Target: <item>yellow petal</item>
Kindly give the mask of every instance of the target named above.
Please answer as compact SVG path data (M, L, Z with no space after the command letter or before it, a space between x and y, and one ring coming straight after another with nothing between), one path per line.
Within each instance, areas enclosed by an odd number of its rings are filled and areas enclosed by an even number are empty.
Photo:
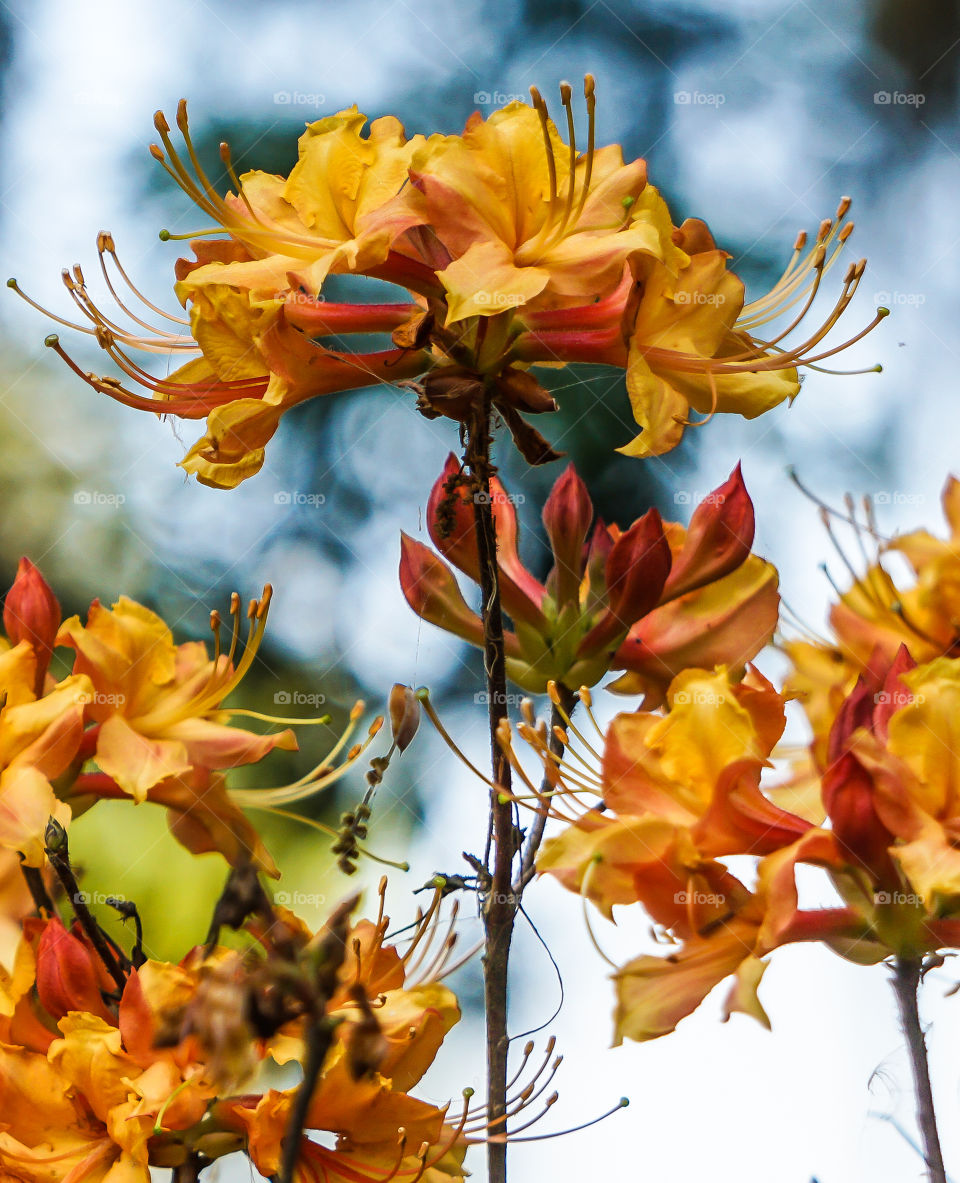
M494 316L521 306L544 290L550 278L550 272L544 267L519 267L514 263L513 254L502 242L491 241L474 244L458 259L437 275L447 292L448 314L446 324L450 325L471 316Z
M139 803L146 800L149 790L167 778L185 776L191 769L185 745L180 741L148 738L133 729L122 715L115 714L102 724L97 742L96 760L103 772L110 776Z

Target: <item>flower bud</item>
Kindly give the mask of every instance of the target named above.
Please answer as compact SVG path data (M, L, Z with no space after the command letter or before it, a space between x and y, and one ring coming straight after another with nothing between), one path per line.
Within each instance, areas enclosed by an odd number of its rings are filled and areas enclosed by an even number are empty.
M420 722L420 703L411 687L396 683L391 690L389 701L389 710L392 735L398 751L402 753L409 745L416 733Z
M38 698L42 695L45 678L61 621L61 608L52 590L38 570L28 558L22 557L19 562L17 576L4 601L3 617L4 631L13 645L25 640L33 646L37 662L35 692Z

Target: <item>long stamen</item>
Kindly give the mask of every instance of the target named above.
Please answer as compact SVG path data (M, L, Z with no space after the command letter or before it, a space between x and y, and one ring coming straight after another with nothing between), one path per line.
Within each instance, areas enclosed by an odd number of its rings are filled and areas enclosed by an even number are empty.
M551 702L557 710L565 725L577 738L587 751L598 760L602 759L600 754L583 735L572 721L563 704L556 682L552 680L547 684L547 692Z
M441 737L450 749L467 768L490 788L494 787L493 782L478 769L458 747L441 722L437 713L430 700L429 691L424 687L415 692L423 707L425 713Z
M580 889L580 894L582 906L582 912L589 940L601 958L613 969L618 969L616 962L611 959L601 947L594 932L590 917L588 904L589 898L589 883L595 869L601 861L601 856L595 854L591 859L582 879Z
M584 81L584 94L588 115L588 140L583 184L574 219L574 225L578 222L588 197L592 177L593 163L595 151L596 109L595 80L591 74L586 74Z
M155 335L168 337L174 340L182 338L184 334L173 335L163 330L158 330L127 307L116 290L107 269L105 256L109 254L116 263L116 254L114 240L108 231L101 231L97 237L97 251L101 272L108 289L119 307L134 321ZM136 296L147 306L158 312L160 311L146 301L136 288L127 280L128 285ZM161 313L169 320L188 327L189 322L183 318L177 318ZM189 333L185 335L192 340ZM121 273L126 280L125 273Z
M572 89L569 83L561 82L560 87L561 101L567 116L569 147L568 179L566 201L558 232L561 236L569 220L572 211L575 191L576 169L577 154L576 149L575 126L572 105Z
M164 318L178 324L189 325L189 320L171 314L154 304L133 284L119 260L112 235L108 232L103 232L98 237L98 251L103 239L103 249L110 255L119 275L128 287L144 305Z
M539 91L535 86L530 86L530 93L532 102L539 119L543 138L548 170L549 184L549 211L547 219L547 224L552 226L556 220L559 197L557 189L557 181L556 162L550 134L550 127L547 106Z

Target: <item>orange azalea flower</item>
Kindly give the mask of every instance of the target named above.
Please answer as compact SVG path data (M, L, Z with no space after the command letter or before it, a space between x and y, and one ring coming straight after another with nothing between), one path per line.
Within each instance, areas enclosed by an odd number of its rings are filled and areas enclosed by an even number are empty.
M675 273L686 258L672 241L672 224L665 202L647 182L644 160L624 164L620 146L594 147L594 81L588 74L585 89L590 125L587 153L578 156L573 130L572 89L563 83L561 92L570 130L570 146L563 143L539 92L532 88L533 106L514 101L485 120L475 113L460 136L433 135L413 156L410 171L412 186L404 201L437 236L451 260L437 275L446 292L447 326L473 316L494 317L509 309L570 307L607 295L620 284L625 265L635 261L639 271L652 260L663 262Z
M309 124L298 143L298 161L287 179L259 171L245 173L237 182L238 192L221 200L203 173L197 169L198 186L192 179L189 165L175 150L162 112L155 117L166 155L156 148L154 153L174 181L253 256L248 260L212 263L182 281L179 290L183 301L210 282L253 291L274 292L298 285L316 295L329 273L369 272L386 262L396 239L417 222L417 216L392 200L407 180L411 158L424 141L421 135L407 141L402 124L391 115L372 121L367 138L361 134L368 118L353 107ZM195 161L184 102L180 104L176 120L191 157Z
M150 790L168 778L185 776L197 765L211 769L223 769L257 761L275 747L296 750L296 740L290 729L263 736L227 725L232 711L220 706L252 665L263 635L271 591L268 587L263 598L250 605L250 638L236 666L232 654L217 654L212 661L202 641L175 645L169 628L154 612L123 596L110 610L93 601L85 626L76 615L63 623L57 642L76 650L75 673L87 675L95 688L88 714L97 725L95 756L98 766L137 801L145 800ZM239 625L239 601L235 598L232 610L235 625Z
M666 712L619 715L606 732L602 766L596 773L565 757L550 778L550 793L534 793L534 807L572 824L544 843L536 867L597 906L609 918L614 907L639 903L678 948L665 957L642 955L616 970L616 1037L644 1040L670 1032L723 978L735 977L725 1013L740 1009L767 1023L757 992L768 954L788 942L820 941L848 960L869 966L892 956L915 959L960 942L960 862L955 848L960 825L952 752L960 749L956 720L960 703L960 659L940 658L918 667L903 649L894 664L868 672L843 704L832 731L821 783L826 829L781 808L760 779L784 727L783 697L753 671L735 685L721 672L685 671L668 691ZM837 906L810 910L799 908L796 869L802 863L826 869L839 896ZM751 890L730 872L724 858L757 856L756 886ZM544 735L526 723L518 730L549 760ZM584 808L593 792L603 808Z
M234 864L252 860L259 869L276 875L276 867L241 808L269 809L298 801L340 777L360 758L381 725L375 719L364 742L352 746L338 764L364 709L356 703L343 735L324 761L290 784L268 789L230 790L221 771L260 760L275 747L296 749L296 740L289 728L261 735L230 725L234 715L247 715L277 724L284 721L238 708L225 708L222 701L235 690L254 660L263 636L271 591L248 606L249 636L240 646L241 604L235 595L231 601L232 634L228 652L222 652L220 614L211 614L216 646L212 659L202 642L175 645L169 628L156 614L123 596L109 611L94 601L85 626L75 616L59 627L59 604L35 567L23 559L17 580L5 599L4 620L17 645L0 650L0 688L7 704L0 722L0 846L21 852L31 867L44 864L44 831L51 816L63 823L101 798L148 800L164 805L171 813L171 829L180 842L195 853L217 850ZM76 650L74 674L56 685L46 671L55 643ZM38 683L45 693L35 698Z
M737 684L723 671L688 670L675 679L668 692L665 713L640 712L618 716L607 730L598 787L578 776L574 762L563 760L547 807L573 824L545 842L537 861L538 869L589 900L611 919L613 907L639 903L679 948L666 957L640 955L616 971L616 1039L647 1040L668 1033L726 977L735 977L725 1012L743 1011L768 1024L757 994L767 954L788 941L820 939L845 952L857 948L861 959L885 957L866 917L851 906L808 912L799 909L792 875L796 863L804 861L841 870L848 865L833 835L775 804L760 779L784 727L784 698L753 669ZM759 856L758 886L752 891L721 861L729 856ZM585 790L596 792L604 808L584 808ZM520 728L524 737L536 743L534 731Z
M498 537L500 598L515 627L505 634L508 677L530 692L543 692L550 680L575 688L596 683L612 667L628 670L610 687L618 692L644 694L648 705L657 706L672 678L685 666L712 661L740 672L773 635L778 605L776 569L750 553L754 529L753 509L738 468L725 484L698 505L689 529L662 521L654 509L626 530L593 522L593 505L572 465L557 481L542 513L555 563L544 584L522 565L517 549L517 517L512 501L496 477L490 486ZM403 535L399 578L407 601L419 616L480 647L484 643L481 618L468 607L448 566L422 544ZM453 455L432 490L427 512L429 533L441 555L479 583L479 562L468 486Z
M230 238L194 241L195 261L177 264L177 293L191 313L155 331L148 326L159 310L142 296L143 313L103 314L77 267L64 278L85 323L59 322L93 336L132 385L81 371L52 336L49 343L85 381L131 407L208 420L206 433L182 463L204 483L229 489L258 471L283 412L306 399L375 383L415 385L421 412L469 424L479 411L497 410L529 463L543 463L557 454L522 416L556 406L527 368L581 362L622 367L641 436L620 449L630 455L654 456L676 446L692 409L756 416L797 394L797 366L815 364L846 346L823 347L823 339L846 308L864 272L862 260L848 271L840 297L824 322L799 346L781 344L807 313L825 275L849 235L846 198L836 217L823 223L809 252L802 235L783 278L768 295L745 305L742 286L701 221L691 220L676 228L641 159L624 164L621 148L594 143L594 82L588 75L585 86L589 124L586 152L577 149L571 87L560 86L570 143L564 144L535 89L532 106L515 102L487 118L472 115L461 135L407 138L395 118L376 119L364 138L365 117L352 108L311 124L301 138L299 160L287 179L257 172L235 177L225 145L221 151L236 192L221 199L199 164L182 103L177 118L187 155L177 152L162 114L155 120L163 145L151 151L174 180ZM329 274L358 273L408 289L410 299L390 305L327 304L319 291ZM365 353L329 348L323 339L358 332L391 333L396 349ZM170 378L154 378L131 355L131 349L190 358ZM107 285L130 284L108 233L97 245ZM761 327L799 305L802 311L787 328L763 337Z
M130 973L121 999L107 1004L108 991L114 984L82 935L67 932L57 919L29 922L14 973L0 993L0 1015L8 1012L0 1054L0 1095L4 1116L0 1145L0 1170L8 1177L32 1183L52 1183L57 1180L121 1183L149 1182L151 1165L176 1165L185 1155L169 1157L170 1132L192 1130L202 1118L214 1094L187 1046L155 1050L152 1039L163 1011L178 991L192 990L188 976L175 966L149 962Z
M829 616L834 641L790 640L783 645L795 668L786 685L801 697L815 736L815 751L819 765L824 766L827 737L843 701L861 675L894 661L903 646L916 662L929 662L939 656L954 657L959 649L960 602L960 482L950 476L942 492L942 506L951 535L943 540L922 529L889 539L882 538L877 531L872 503L865 501L866 521L862 524L851 514L840 515L856 529L862 550L872 547L877 556L862 575L857 575L853 562L845 560L847 568L854 574L854 583L831 608ZM913 572L913 582L901 587L887 568L889 555L902 555ZM823 506L824 520L833 539L828 508Z

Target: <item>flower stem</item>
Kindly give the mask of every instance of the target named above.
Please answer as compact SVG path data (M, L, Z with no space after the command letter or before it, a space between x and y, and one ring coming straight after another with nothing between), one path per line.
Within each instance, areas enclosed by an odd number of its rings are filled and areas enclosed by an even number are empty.
M925 1038L919 1015L918 996L922 970L921 958L897 957L894 963L893 985L897 999L903 1032L909 1049L914 1079L918 1122L921 1133L928 1176L931 1183L947 1183L936 1120Z
M547 803L545 801L538 810L537 815L526 836L520 870L514 882L514 893L519 907L524 889L536 873L536 856L542 841L548 815ZM557 728L562 728L573 713L577 700L573 692L559 682L557 688L561 702L552 705L548 743L549 751L558 758L563 755L564 745L555 732ZM551 781L545 772L540 787L541 796L547 796L552 789Z
M294 1183L301 1150L301 1144L304 1132L307 1126L310 1104L317 1086L325 1060L333 1039L334 1026L327 1017L322 1016L309 1022L305 1037L306 1050L303 1066L303 1079L297 1091L288 1126L283 1138L280 1183Z
M484 914L485 948L483 956L488 1079L487 1112L490 1133L506 1134L506 1104L509 1039L507 1022L509 954L517 908L512 885L513 864L518 845L513 803L501 795L510 794L512 770L496 739L497 727L507 712L504 636L497 563L497 540L490 493L490 411L488 405L478 410L468 434L465 460L471 471L480 574L484 636L484 658L494 787L491 791L486 866L490 879ZM488 1183L507 1183L507 1147L505 1142L488 1142Z

